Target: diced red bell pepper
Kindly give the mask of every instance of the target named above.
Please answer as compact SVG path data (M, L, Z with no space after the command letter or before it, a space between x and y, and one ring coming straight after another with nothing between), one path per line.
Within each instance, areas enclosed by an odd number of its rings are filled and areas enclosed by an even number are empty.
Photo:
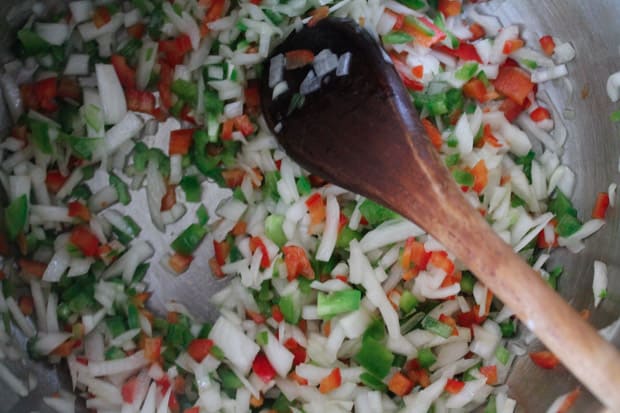
M460 0L438 0L438 10L446 17L456 16L460 14L462 5Z
M597 219L605 219L606 213L610 204L610 200L609 196L607 192L600 192L597 196L595 204L592 213L592 218Z
M480 369L480 373L486 377L487 378L486 383L490 385L494 385L497 384L498 377L497 374L497 367L494 365L491 365L487 366L482 366Z
M72 231L70 237L70 242L74 245L79 248L83 255L87 257L92 257L97 256L99 247L99 241L97 237L85 226L76 226Z
M463 388L465 384L464 382L456 379L449 378L444 389L447 392L451 394L458 394Z
M208 261L210 269L213 275L214 276L218 278L223 278L225 275L217 261L215 257L213 257Z
M165 62L161 62L160 67L160 76L158 86L158 90L160 94L160 101L161 105L166 111L170 109L173 103L172 98L171 86L173 81L173 69L169 64Z
M143 38L146 28L146 27L144 23L137 23L127 28L128 34L132 37L139 40Z
M111 16L109 11L107 7L103 6L100 6L95 9L93 16L93 22L96 28L100 28L105 25L111 21Z
M222 176L225 182L226 182L226 186L230 188L234 188L239 187L242 183L246 173L243 169L239 168L234 168L230 169L222 170Z
M410 22L405 18L403 26L401 30L409 34L414 37L414 42L422 46L429 48L445 39L446 35L440 28L435 25L428 19L422 16L418 21L432 31L433 35L430 36Z
M441 149L443 144L443 140L440 132L434 124L427 118L422 118L421 122L432 144L437 150Z
M474 183L472 188L475 192L479 194L483 192L487 185L488 181L488 170L486 164L484 160L479 160L476 164L471 170L471 172L474 177Z
M417 65L412 68L411 72L413 76L419 79L423 78L424 72L424 66L422 65Z
M222 126L222 131L220 135L220 137L223 141L227 141L232 140L232 135L234 126L234 122L232 119L228 119L226 120L225 120Z
M568 394L564 400L564 401L558 409L556 413L568 413L571 408L574 404L581 393L580 387L576 387L575 389Z
M253 311L248 309L246 309L246 316L250 319L255 323L258 324L264 324L266 320L265 316L264 316L258 312Z
M286 70L292 70L300 68L312 63L315 57L314 53L310 50L306 49L300 49L296 50L292 50L285 53L286 61Z
M452 336L458 336L458 332L456 320L453 318L442 313L440 315L438 320L442 323L443 323L452 327ZM444 287L444 285L441 286Z
M545 369L553 369L559 365L559 360L552 352L544 350L544 351L533 352L529 354L532 361L538 366Z
M170 40L159 40L159 52L163 53L168 64L173 67L183 63L184 58L187 53L192 50L191 39L186 34L182 34L178 37Z
M146 337L144 341L144 358L152 362L158 362L161 355L162 337Z
M405 270L409 269L413 266L419 270L425 270L431 257L431 252L427 252L424 247L424 244L416 240L412 236L406 240L401 259L401 265Z
M191 341L188 347L187 352L196 362L200 363L209 355L214 343L212 340L204 338L196 338Z
M207 9L200 28L202 37L206 36L209 32L208 23L216 20L223 16L224 12L225 0L202 0L198 3Z
M18 264L22 272L34 276L41 278L44 274L47 267L47 264L32 260L24 258L18 259Z
M176 186L174 185L168 185L166 191L166 192L163 197L161 202L160 211L162 212L170 210L176 203Z
M557 231L554 230L554 240L551 243L547 242L544 229L538 234L537 239L537 246L542 249L544 249L558 246L558 236ZM557 220L553 218L550 222L550 224L555 228L557 225Z
M284 345L294 356L293 365L296 366L306 361L307 355L306 349L302 346L293 338L290 338L285 341Z
M410 393L414 386L414 382L400 372L396 372L391 378L388 384L388 389L393 393L398 396L402 397Z
M470 328L474 325L479 325L485 321L486 317L479 317L477 309L474 309L465 313L461 312L457 313L456 317L456 321L459 326L464 327Z
M441 269L445 271L447 275L451 275L454 271L454 262L450 259L445 251L432 251L429 263L435 267Z
M156 99L154 95L150 92L146 91L141 91L134 89L126 89L125 94L127 102L127 106L130 111L140 112L144 113L151 114L155 111Z
M186 255L175 253L169 259L168 265L178 274L185 272L189 267L194 257Z
M283 314L278 305L273 305L271 308L272 313L272 317L275 321L279 323L283 321L285 319L284 318Z
M173 392L171 392L170 397L168 403L168 408L171 413L180 413L180 405L177 398L176 394ZM177 378L178 378L182 376L177 376Z
M470 32L472 33L472 38L469 40L473 41L477 40L485 36L486 33L485 30L480 24L476 23L472 23L469 27Z
M404 23L404 15L397 13L392 10L388 8L386 8L384 12L385 13L393 17L396 21L392 29L393 31L397 31L401 29Z
M329 375L322 379L319 385L319 390L322 394L326 394L336 389L340 386L342 382L341 373L339 368L334 368Z
M283 253L288 275L287 276L288 280L292 281L300 275L310 279L315 279L315 273L305 252L304 249L298 246L289 245L282 247Z
M483 144L487 143L492 146L497 148L502 147L502 145L499 141L492 133L491 128L489 124L485 124L483 128L483 134L482 138Z
M436 51L461 59L465 61L475 61L479 63L483 63L474 45L467 42L461 41L458 47L453 49L446 46L442 44L438 44L433 47Z
M531 80L530 74L518 67L503 65L500 69L497 77L493 82L495 89L499 92L520 105L524 105L525 101L528 96L534 89L534 84Z
M504 42L503 53L504 54L508 55L523 47L525 42L521 39L510 39Z
M65 77L61 77L57 84L56 96L60 98L70 99L79 103L82 99L82 91L79 83L76 78L64 76Z
M200 413L200 408L195 406L195 407L188 408L184 410L184 413Z
M308 198L305 202L307 208L309 212L311 221L311 225L316 225L321 223L325 220L326 216L326 208L322 197L320 193L316 192Z
M538 122L548 119L551 119L551 116L549 112L546 108L542 107L539 107L530 113L530 117L533 121Z
M57 170L51 170L47 172L45 183L48 190L54 194L58 192L63 186L68 178L69 177L63 175Z
M268 383L275 378L276 372L264 353L259 352L254 360L252 367L253 372L265 383Z
M315 9L310 12L311 18L307 25L310 27L314 26L320 21L329 16L329 6L325 5Z
M500 105L499 110L504 113L504 115L508 121L512 123L524 110L524 106L517 103L511 99L504 99Z
M480 79L474 78L469 81L463 86L463 92L465 96L478 101L478 102L483 103L488 100L487 95L487 89L484 83Z
M251 237L249 245L252 253L257 249L260 249L262 256L260 264L260 267L264 269L269 267L271 263L268 251L263 241L260 237Z
M136 89L136 73L134 69L129 66L124 56L115 54L111 56L111 62L115 70L121 84L125 89Z
M51 77L39 81L34 83L33 88L38 104L39 108L47 112L52 112L56 111L58 107L54 99L57 95L57 77Z
M18 306L23 315L28 316L32 315L34 308L34 306L33 297L29 295L23 295L19 297L18 302Z
M407 76L401 75L401 78L406 88L413 91L423 91L424 89L424 84L418 81L411 79Z
M214 251L216 260L219 265L224 265L229 254L231 248L228 241L224 240L220 242L214 240L213 243L214 247Z
M255 128L248 116L244 114L233 119L234 125L236 130L240 131L246 137L250 135L254 132Z
M556 46L552 36L548 35L547 35L540 37L539 42L544 53L549 56L553 55Z
M57 347L51 352L51 355L62 357L68 357L72 353L74 348L80 344L80 341L75 339L68 339Z
M68 216L78 218L84 221L89 221L91 217L90 211L87 206L82 203L78 201L72 201L68 203Z
M245 103L247 106L255 108L260 106L260 97L258 85L249 83L244 91Z
M170 135L169 146L169 155L187 155L192 144L193 140L193 135L196 130L192 128L190 129L182 129L171 131Z
M137 389L138 381L137 377L132 377L126 381L123 385L121 389L122 398L125 403L130 404L134 401L136 394Z

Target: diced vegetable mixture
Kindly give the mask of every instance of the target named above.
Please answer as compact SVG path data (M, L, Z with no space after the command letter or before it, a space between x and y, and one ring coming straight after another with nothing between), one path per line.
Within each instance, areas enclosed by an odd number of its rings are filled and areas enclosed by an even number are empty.
M282 151L261 116L258 83L268 52L292 31L328 16L349 17L377 35L409 91L430 139L465 196L496 231L556 289L563 269L545 267L550 251L560 246L579 253L584 239L600 228L614 197L602 192L593 205L592 219L581 216L570 201L576 175L560 162L567 133L558 110L540 86L567 73L575 52L570 44L546 34L523 32L459 0L343 0L339 1L273 0L133 0L124 2L77 0L60 13L51 10L30 19L17 34L16 59L3 67L0 84L14 124L0 144L0 184L8 197L1 225L0 359L22 357L11 337L18 331L28 339L27 352L32 359L68 364L74 393L63 391L44 400L58 412L72 412L77 393L92 411L117 412L419 412L467 411L483 406L485 412L512 412L516 406L504 384L514 359L524 353L531 337L506 307L437 241L392 211L304 171ZM199 320L184 303L169 302L167 314L153 313L148 305L154 286L148 282L164 272L183 278L194 266L211 269L201 279L225 278L229 284L209 300L221 310L216 320ZM37 383L0 363L0 379L23 398ZM283 68L292 69L316 63L316 56L304 50L278 57ZM597 305L606 293L606 267L600 261L595 268ZM544 349L529 356L541 368L554 368L559 360ZM155 261L153 231L172 240ZM217 201L206 195L213 186L227 189L225 198ZM331 64L321 68L329 73L345 66ZM184 217L190 225L171 230ZM315 91L311 78L302 93ZM213 252L208 256L195 253L200 247ZM573 403L578 391L560 401Z

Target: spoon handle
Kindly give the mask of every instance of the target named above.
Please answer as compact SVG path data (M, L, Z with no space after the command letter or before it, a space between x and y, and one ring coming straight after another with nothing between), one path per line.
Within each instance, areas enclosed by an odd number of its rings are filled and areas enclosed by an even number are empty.
M603 339L594 328L581 318L573 308L557 293L522 259L500 238L475 209L466 202L456 185L436 185L430 193L434 194L436 208L428 211L423 219L419 219L419 207L413 206L400 212L407 217L425 224L426 230L458 257L505 305L514 310L517 316L601 402L614 411L620 408L620 354L614 346Z

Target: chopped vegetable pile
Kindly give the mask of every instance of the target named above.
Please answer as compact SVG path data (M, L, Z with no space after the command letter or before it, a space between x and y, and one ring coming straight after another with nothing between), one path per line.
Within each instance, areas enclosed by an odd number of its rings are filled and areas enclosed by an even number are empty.
M0 183L8 196L1 222L0 358L22 357L12 338L17 330L26 338L30 358L68 364L74 393L63 391L43 401L58 412L73 412L77 393L93 411L152 412L390 412L469 411L484 405L485 412L513 412L516 403L504 385L515 357L523 355L532 337L505 306L448 251L419 227L380 205L307 173L282 152L259 112L258 77L268 75L275 93L284 89L280 72L262 74L262 63L276 43L304 23L312 24L327 16L348 16L378 35L416 105L430 139L462 190L465 201L477 208L495 230L556 289L563 268L545 268L550 251L560 246L579 253L586 238L603 226L609 205L614 206L615 186L593 201L592 219L581 218L570 200L576 177L560 160L567 133L557 109L544 92L544 82L565 76L575 52L570 44L550 36L523 32L516 26L502 27L498 20L459 0L346 0L335 2L256 0L135 0L120 2L68 2L68 12L30 19L17 35L16 60L5 65L0 82L15 125L0 145ZM193 268L211 268L201 279L225 278L229 284L209 299L221 311L217 320L199 320L182 302L167 302L167 314L153 313L148 303L159 276L185 277ZM274 57L280 71L314 64L298 96L313 92L326 72L347 73L350 57L327 51L321 56L301 50ZM37 383L0 363L0 379L23 398ZM596 304L606 296L607 267L597 260L594 270ZM541 349L529 358L542 368L553 368L559 363L553 354ZM567 410L579 391L564 396L557 404ZM153 232L170 241L162 252L152 238ZM224 199L211 198L214 187L225 193ZM617 78L612 78L610 93L617 93Z

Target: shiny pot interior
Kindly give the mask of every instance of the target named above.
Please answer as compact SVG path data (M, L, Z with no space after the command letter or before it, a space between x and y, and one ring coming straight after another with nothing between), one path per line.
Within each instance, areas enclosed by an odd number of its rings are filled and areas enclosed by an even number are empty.
M609 100L605 91L606 80L610 74L620 69L620 53L618 42L620 38L620 0L581 1L577 0L493 0L478 6L481 11L499 16L504 25L518 24L539 35L550 34L573 44L578 57L568 65L570 85L561 80L552 82L544 87L568 132L563 161L578 175L573 200L582 217L588 217L597 192L606 191L609 183L620 180L618 168L620 150L619 127L609 120L610 113L617 108ZM560 280L560 292L578 310L593 309L590 321L597 328L602 328L617 320L620 314L620 215L617 208L609 211L607 224L586 243L586 249L578 255L558 250L552 257L552 265L563 265L565 270ZM573 389L578 384L562 366L550 372L534 366L526 356L516 361L508 381L511 396L518 401L518 411L543 412L556 397ZM192 267L192 273L174 279L159 267L157 254L152 260L150 280L153 284L154 296L151 301L154 308L163 308L163 303L173 299L183 302L197 315L207 319L215 319L215 310L209 306L207 298L222 285L209 277L207 265ZM52 366L34 363L24 359L11 366L11 370L25 377L27 371L37 372L38 386L26 399L20 399L4 387L0 387L0 412L52 412L41 400L61 388L69 389L69 381L65 371ZM1 0L0 5L0 64L11 60L10 48L17 27L27 19L35 2L31 0ZM594 312L592 288L592 262L596 259L606 262L609 270L609 296ZM587 392L583 392L572 412L596 412L601 407ZM3 102L0 106L0 136L5 137L10 123ZM170 241L155 233L151 240L156 248ZM620 327L612 333L612 341L620 347ZM206 242L202 254L212 254L210 243ZM530 345L531 350L541 349L541 345L536 340ZM222 197L221 193L213 187L212 197ZM51 0L43 3L62 5L60 1ZM576 116L565 116L572 111ZM179 222L180 228L188 223Z

